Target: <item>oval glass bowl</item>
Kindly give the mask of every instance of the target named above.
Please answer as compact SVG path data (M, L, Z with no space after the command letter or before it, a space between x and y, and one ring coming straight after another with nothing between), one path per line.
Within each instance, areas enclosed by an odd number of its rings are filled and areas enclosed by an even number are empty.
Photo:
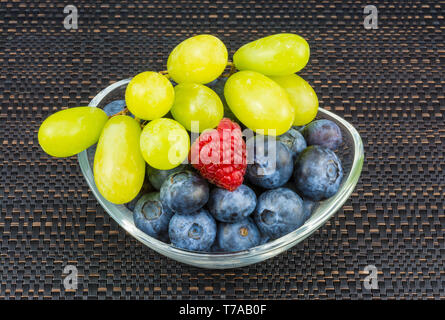
M320 227L341 207L351 194L360 176L364 159L364 153L362 141L358 132L353 126L340 117L319 107L317 118L329 119L337 123L342 131L344 141L337 153L342 162L344 169L344 176L339 191L332 197L319 203L309 219L299 228L280 238L259 246L243 251L232 253L202 253L183 250L155 239L136 228L133 221L132 212L123 205L116 205L109 202L102 197L95 185L92 167L88 158L87 150L79 154L78 158L82 172L95 197L110 216L122 227L135 238L150 248L168 257L186 264L204 268L223 269L245 266L263 261L281 253L302 241ZM126 87L131 79L124 79L109 86L94 97L89 106L102 108L108 103L114 100L123 99Z

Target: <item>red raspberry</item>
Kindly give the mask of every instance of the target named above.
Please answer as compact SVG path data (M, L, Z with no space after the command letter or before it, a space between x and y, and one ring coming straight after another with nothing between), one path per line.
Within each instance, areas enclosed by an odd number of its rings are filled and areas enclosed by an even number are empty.
M247 165L246 156L246 145L242 137L241 129L237 123L233 122L229 119L223 118L220 122L217 128L203 132L197 140L192 145L189 156L191 163L200 173L204 177L212 183L229 191L233 191L242 184Z

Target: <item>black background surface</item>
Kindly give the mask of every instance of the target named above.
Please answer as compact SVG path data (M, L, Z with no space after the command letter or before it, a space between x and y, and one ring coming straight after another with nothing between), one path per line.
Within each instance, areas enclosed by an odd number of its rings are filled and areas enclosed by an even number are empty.
M382 299L445 298L444 189L445 181L444 136L444 2L408 1L338 2L326 1L207 1L197 2L173 1L112 1L105 3L38 1L11 2L1 0L0 9L0 298L143 298L168 299L305 298L318 299L349 298ZM99 205L88 188L75 158L55 160L42 152L37 143L37 129L43 118L63 107L86 105L97 92L114 82L147 70L164 70L168 54L176 44L192 35L208 33L218 36L228 47L230 57L243 43L278 32L296 33L307 39L311 47L311 61L300 74L315 88L322 107L341 115L358 129L364 142L366 156L361 178L353 194L340 211L312 236L290 250L266 262L243 268L223 271L197 269L168 259L143 246L117 225ZM74 292L64 291L62 271L70 263L79 269L79 289ZM363 26L363 7L368 4L375 4L379 11L378 30L366 30ZM68 4L76 5L79 12L79 30L65 30L63 7ZM379 289L370 290L363 289L364 266L375 265L379 271Z

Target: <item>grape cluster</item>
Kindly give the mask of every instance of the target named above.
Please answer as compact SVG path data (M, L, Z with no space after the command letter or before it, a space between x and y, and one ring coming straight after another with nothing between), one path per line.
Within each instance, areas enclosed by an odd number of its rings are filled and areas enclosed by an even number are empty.
M337 148L341 142L341 131L332 124L311 122L317 114L318 100L314 89L296 73L307 65L310 53L309 44L301 37L294 34L276 34L245 44L234 53L233 62L229 62L227 48L221 40L211 35L197 35L178 44L168 56L166 72L145 71L134 76L126 88L125 99L113 102L104 108L80 107L62 110L50 116L42 123L38 133L39 143L44 151L53 157L69 157L95 145L93 168L96 186L103 197L114 204L126 204L134 210L136 226L150 235L184 249L206 251L231 251L247 249L283 235L300 226L308 216L306 203L328 197L336 192L343 174L340 161L329 148ZM243 128L250 130L256 145L259 137L273 137L275 149L253 155L253 163L246 164L245 142L240 134ZM194 144L199 156L230 162L199 162L199 166L188 164ZM236 155L242 155L241 164L230 163ZM224 131L225 126L233 129L228 136ZM201 134L195 144L189 138ZM293 179L293 186L288 189L285 184ZM309 125L300 132L295 126ZM236 185L227 175L236 176ZM231 71L223 74L228 66ZM215 172L209 179L209 172Z

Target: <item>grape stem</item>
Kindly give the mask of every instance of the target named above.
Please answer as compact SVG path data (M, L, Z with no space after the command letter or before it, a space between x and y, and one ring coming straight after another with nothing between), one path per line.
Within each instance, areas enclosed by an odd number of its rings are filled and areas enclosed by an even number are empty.
M149 121L142 121L140 124L141 129L143 129L145 126Z
M228 73L222 74L222 77L227 77L227 78L229 77L236 72L236 68L234 64L234 63L229 61L227 65L228 66L230 66L230 71L229 69Z
M140 126L142 130L149 121L144 120L139 118L135 116L134 118L138 123Z
M125 108L119 112L109 117L111 119L113 117L120 115L125 115L129 113L129 111L127 107Z
M171 76L169 75L167 70L163 70L163 71L158 72L163 75L168 79L171 79Z
M116 116L122 115L126 115L130 112L129 111L127 107L125 108L119 112L109 117L109 119L110 119ZM140 123L141 128L142 128L146 125L147 121L142 121L142 123L140 118L134 117L135 120L139 123Z

